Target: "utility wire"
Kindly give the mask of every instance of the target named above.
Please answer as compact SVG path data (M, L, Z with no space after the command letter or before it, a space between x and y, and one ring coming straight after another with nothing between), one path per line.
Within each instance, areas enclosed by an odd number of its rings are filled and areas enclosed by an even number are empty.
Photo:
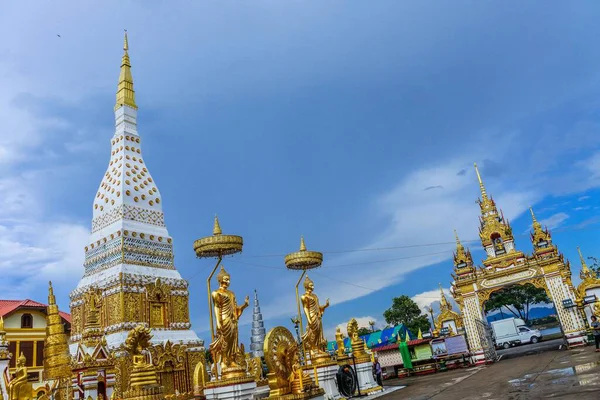
M447 245L454 245L457 243L453 240L448 242L442 242L428 243L382 247L358 249L322 251L323 254L334 254L358 252L381 251L404 249L413 248L438 246ZM554 233L573 231L598 230L598 227L594 226L579 226L568 226L549 230L551 234ZM257 258L280 257L284 257L288 254L265 254L263 255L244 255L245 258ZM481 242L481 239L476 239L464 240L460 239L462 244L475 243ZM530 232L515 234L513 232L513 237L517 238L520 237L530 237ZM592 225L598 225L599 221L589 224Z
M322 268L327 269L365 265L403 260L445 254L451 255L449 251L444 251L427 253L418 255L392 258L388 259L368 261L359 263L327 265ZM402 249L456 244L456 241L444 242L420 244L375 248L334 251L322 252L325 254L336 254L356 252L378 251ZM231 262L256 267L283 271L288 269L283 266L275 266L239 261L235 259L230 259L226 262ZM597 230L596 227L575 227L556 228L551 232L590 230ZM286 254L271 254L269 255L259 255L249 256L245 255L244 258L284 257ZM469 243L480 242L480 239L475 239L471 240L461 240L462 244ZM513 234L514 237L530 236L529 232L520 234ZM190 281L204 271L200 270L189 278ZM374 289L364 288L370 290Z

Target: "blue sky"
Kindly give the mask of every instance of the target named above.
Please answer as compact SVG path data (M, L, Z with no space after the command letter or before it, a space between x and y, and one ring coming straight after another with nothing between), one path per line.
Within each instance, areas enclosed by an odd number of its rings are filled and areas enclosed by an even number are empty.
M414 296L422 306L438 299L438 282L449 288L454 227L469 244L476 260L483 258L477 238L478 190L472 164L478 162L488 189L513 224L518 248L530 252L528 206L553 230L554 239L578 273L577 244L588 255L600 256L598 245L600 168L600 28L596 21L600 6L595 1L549 5L545 2L372 2L234 1L172 2L154 0L88 4L58 1L6 2L0 16L0 33L7 39L0 44L0 260L2 298L45 299L47 281L52 278L61 308L68 308L68 294L82 275L83 249L88 240L94 196L109 159L116 85L122 48L122 31L128 29L144 157L162 194L167 226L174 239L177 268L190 281L192 322L199 335L207 337L205 280L211 262L195 259L191 245L196 238L210 234L214 213L219 213L223 231L245 237L244 254L224 261L239 299L257 288L268 327L287 324L294 311L293 287L298 275L284 269L283 254L297 250L302 233L309 248L325 252L323 268L311 274L319 297L332 299L324 323L328 333L352 317L383 323L382 314L396 295ZM247 343L250 327L242 325L241 339ZM350 251L388 248L393 250Z

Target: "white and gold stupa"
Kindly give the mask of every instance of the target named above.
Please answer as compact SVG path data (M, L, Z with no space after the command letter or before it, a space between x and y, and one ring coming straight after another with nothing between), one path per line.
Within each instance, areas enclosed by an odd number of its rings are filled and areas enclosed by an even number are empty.
M126 33L115 107L115 133L111 140L111 154L110 161L94 200L91 236L85 251L84 273L75 290L70 293L72 322L71 341L71 353L76 354L79 345L104 336L108 348L116 348L125 342L129 331L141 323L152 330L152 344L171 342L184 345L188 348L201 348L204 344L191 329L188 300L188 283L175 268L172 239L169 235L164 218L161 195L144 159L141 147L141 138L137 130L137 110Z

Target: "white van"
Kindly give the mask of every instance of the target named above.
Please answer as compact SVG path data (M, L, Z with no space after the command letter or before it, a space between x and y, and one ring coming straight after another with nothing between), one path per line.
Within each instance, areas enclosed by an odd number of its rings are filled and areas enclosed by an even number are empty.
M491 326L493 330L495 342L497 347L502 347L506 349L519 344L536 343L540 341L542 337L540 330L532 330L528 328L523 320L518 318L510 318L491 322Z

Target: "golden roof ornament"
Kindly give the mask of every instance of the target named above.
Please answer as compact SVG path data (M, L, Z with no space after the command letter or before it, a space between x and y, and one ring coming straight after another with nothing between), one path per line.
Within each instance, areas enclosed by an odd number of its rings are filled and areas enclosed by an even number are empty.
M215 214L213 230L213 235L216 236L221 235L222 233L222 232L218 218L217 214L216 216Z
M452 307L445 296L441 283L439 283L440 293L441 294L440 307L441 311L446 310L450 310L453 308Z
M473 263L472 257L470 251L464 247L460 241L459 237L456 230L454 232L456 243L456 251L454 254L454 265L459 274L469 273L473 271L472 267Z
M124 45L123 47L124 53L122 57L121 68L119 77L119 81L117 89L115 110L125 105L134 109L138 108L135 102L135 93L133 87L133 80L131 70L131 65L128 53L129 48L128 43L127 30L125 30L124 39Z
M488 199L487 195L486 190L476 163L474 163L474 166L478 180L482 197L482 201L483 199L484 201Z
M581 279L585 279L587 277L596 277L596 274L591 270L589 268L586 263L579 246L577 246L577 250L579 255L582 268L581 269L580 275Z
M543 229L541 224L538 221L533 211L532 207L529 207L532 218L532 223L533 231L531 234L531 240L536 254L544 253L544 254L555 249L555 247L550 243L552 242L551 235L548 229Z
M510 225L501 212L499 213L494 201L488 196L476 163L474 163L475 168L480 188L482 198L478 200L481 212L479 234L483 246L486 247L493 245L504 250L503 242L510 241L514 241Z

